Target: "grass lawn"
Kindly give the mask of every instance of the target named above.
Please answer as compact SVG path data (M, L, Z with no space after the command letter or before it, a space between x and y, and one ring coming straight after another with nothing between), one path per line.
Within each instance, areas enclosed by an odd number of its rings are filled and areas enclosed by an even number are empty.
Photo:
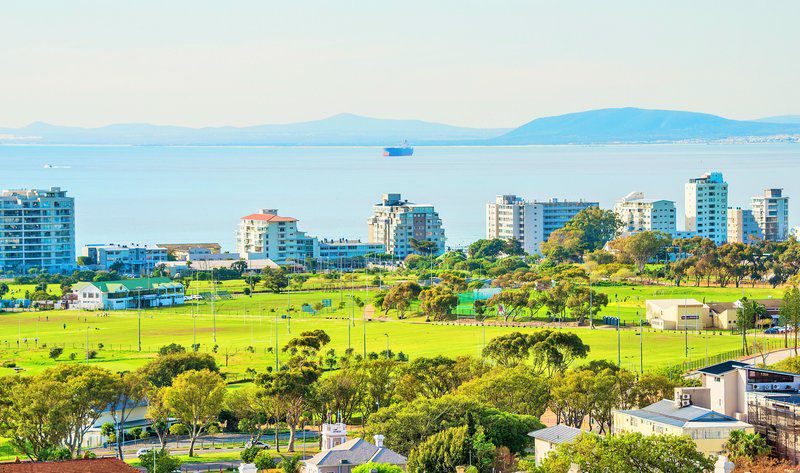
M90 349L98 350L98 357L88 361L115 371L136 369L153 356L159 347L174 342L188 347L196 340L202 352L212 352L216 332L217 361L234 379L250 367L260 371L275 363L275 353L268 351L277 343L280 348L292 337L305 330L323 329L332 337L331 347L340 355L350 346L358 353L363 352L365 332L367 352L379 352L386 349L387 341L392 351L401 351L413 358L443 354L452 356L464 354L479 355L484 343L483 327L426 323L419 317L402 320L363 322L361 308L354 307L355 321L348 324L351 307L345 292L341 299L346 305L344 309L329 309L314 316L297 311L291 320L279 317L285 312L287 295L261 294L215 303L216 316L212 316L210 304L205 302L168 309L143 310L141 318L142 352L137 351L138 318L136 311L110 311L106 317L101 312L61 311L6 313L0 314L0 361L15 363L27 373L35 373L54 363L70 362L70 354L75 353L75 362L85 362L87 338ZM644 365L646 369L672 365L684 361L684 334L646 330L644 336ZM573 328L591 348L590 359L617 360L617 338L615 330L606 329ZM705 357L706 347L711 355L740 347L740 338L734 335L689 334L690 359ZM631 330L623 330L621 336L623 366L637 367L639 358L638 336ZM291 303L297 310L303 303L332 298L336 307L339 293L314 293L291 294ZM516 330L534 330L529 328L485 327L485 340ZM41 348L44 344L64 346L64 354L55 362L48 358L49 348ZM14 373L11 368L0 368L0 374ZM365 291L354 291L357 297L365 298ZM18 337L21 341L21 349L17 348ZM36 349L36 336L41 347Z
M0 462L13 461L18 454L14 448L9 445L8 440L0 437ZM21 456L22 461L27 458L25 457Z

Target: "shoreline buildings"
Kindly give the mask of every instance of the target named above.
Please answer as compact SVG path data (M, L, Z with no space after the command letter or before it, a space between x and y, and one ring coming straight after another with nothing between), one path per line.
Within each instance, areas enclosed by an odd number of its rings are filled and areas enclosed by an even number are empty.
M412 240L433 242L435 248L432 254L439 255L445 251L445 235L441 220L433 205L413 203L402 199L400 193L389 193L382 196L381 202L373 206L373 215L368 221L369 243L384 245L386 253L402 258L416 252L412 246Z
M620 228L620 236L628 236L646 231L659 231L673 236L677 235L676 222L676 209L675 202L663 199L646 199L643 192L636 191L629 194L615 204L614 211L623 224Z
M547 240L552 232L561 228L579 212L589 207L600 207L598 202L558 200L554 198L547 201L527 201L515 195L497 195L494 203L486 204L486 238L491 239L514 239L519 241L525 251L531 254L541 254L540 245Z
M754 217L752 210L744 209L737 207L727 209L727 242L732 243L739 243L750 244L755 243L763 239L763 234L757 222Z
M251 214L241 218L237 234L237 246L236 251L242 259L269 259L280 265L295 264L303 264L308 258L312 259L319 256L319 244L316 238L307 236L305 232L299 231L297 227L298 219L278 215L278 209L262 209L257 213Z
M33 267L52 273L70 271L76 266L75 219L74 198L67 196L65 191L58 187L48 189L3 190L0 194L0 271L10 271L22 274Z
M722 173L718 172L709 172L698 178L692 178L685 185L685 230L701 237L709 239L720 245L726 242L727 234L728 183L724 181Z
M88 244L83 247L82 256L89 258L93 262L90 266L102 270L110 270L115 269L122 274L135 275L145 275L151 273L157 265L168 262L168 252L166 248L152 245L140 245L132 244L128 245L108 244Z
M782 195L784 189L776 188L769 188L764 190L763 196L758 196L751 198L751 204L752 214L762 233L765 240L777 242L786 240L789 236L788 197Z

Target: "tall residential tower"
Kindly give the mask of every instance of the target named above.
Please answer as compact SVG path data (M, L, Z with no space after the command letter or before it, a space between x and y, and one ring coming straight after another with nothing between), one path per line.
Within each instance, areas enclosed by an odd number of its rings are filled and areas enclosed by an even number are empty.
M676 209L675 202L662 199L646 199L643 192L632 192L615 204L614 210L621 222L620 235L627 236L646 231L659 231L674 236L676 232Z
M785 241L789 236L788 197L782 195L783 189L776 188L764 189L764 195L751 198L752 213L762 232L765 240L772 241Z
M445 250L445 235L441 220L431 204L416 204L401 199L401 195L396 193L383 194L381 202L373 206L373 215L368 221L369 243L382 244L386 248L386 252L402 258L415 252L411 244L412 240L432 242L435 246L434 254L442 254Z
M686 231L711 240L718 244L726 243L727 236L728 183L723 180L722 172L709 172L700 177L691 179L685 185L685 227Z
M74 200L58 187L47 189L6 190L0 193L0 270L21 273L34 267L52 273L71 271L75 266L75 225Z

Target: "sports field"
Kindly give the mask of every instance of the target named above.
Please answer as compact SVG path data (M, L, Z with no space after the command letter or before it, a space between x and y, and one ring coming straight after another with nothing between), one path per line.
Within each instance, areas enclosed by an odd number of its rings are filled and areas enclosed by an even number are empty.
M248 367L261 371L275 363L274 345L282 347L288 339L304 330L323 329L333 338L330 345L340 356L349 346L360 354L365 348L369 352L385 351L388 342L390 349L414 357L442 354L452 356L463 354L479 355L484 343L495 336L517 330L534 330L530 328L472 326L425 323L423 318L415 317L400 321L393 318L363 322L363 310L351 302L350 295L369 301L372 291L358 291L281 294L259 294L214 302L213 313L211 303L203 301L175 308L143 310L139 319L135 310L102 312L78 311L12 312L0 314L0 361L14 363L26 372L36 372L53 363L48 357L49 347L56 345L65 347L59 362L68 362L73 352L77 363L85 360L86 348L98 351L97 358L88 361L115 371L134 369L147 361L159 347L173 342L188 346L199 342L202 352L210 352L217 345L215 357L226 372L241 376ZM644 328L642 358L645 369L674 365L685 360L685 345L688 338L689 359L696 359L739 348L742 340L736 335L716 333L680 333L660 332ZM617 360L617 332L610 328L569 328L591 346L590 359ZM638 370L640 358L639 337L635 329L621 330L620 338L622 365ZM332 300L332 307L313 315L300 311L302 303L313 303L327 298ZM294 308L292 319L283 318L288 304ZM141 325L142 352L137 351L139 321ZM13 372L11 368L0 368L0 375ZM637 287L631 293L646 291ZM631 299L628 311L637 300Z

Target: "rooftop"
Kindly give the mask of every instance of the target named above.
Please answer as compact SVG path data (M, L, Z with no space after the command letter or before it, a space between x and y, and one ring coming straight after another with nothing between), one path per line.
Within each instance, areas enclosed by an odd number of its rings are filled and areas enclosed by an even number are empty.
M255 214L250 214L241 218L243 220L250 220L270 222L296 222L297 220L296 218L280 216L276 214L266 213L253 213Z
M674 401L668 400L663 400L637 410L622 410L618 411L635 417L649 420L658 423L682 427L697 427L699 423L705 426L709 426L713 424L724 426L739 426L744 427L749 425L736 419L717 412L712 410L692 405L684 407L676 407Z
M671 308L675 306L705 306L704 303L692 298L688 298L684 299L650 299L645 302L657 306L662 309L666 309Z
M310 458L305 463L320 466L361 465L372 461L382 463L401 465L405 465L407 461L406 457L386 448L376 446L360 438L355 438L324 451L320 452Z
M528 435L536 439L543 440L553 444L559 444L572 442L575 438L581 434L582 430L562 424L559 424L554 426L531 432Z
M749 365L749 363L742 362L734 360L727 361L715 364L698 370L698 372L717 376L736 370L737 368L744 367Z
M167 277L155 277L151 278L137 278L112 281L76 283L73 290L77 290L88 285L93 285L103 292L125 292L150 289L160 287L165 287L182 286L182 284L173 281Z

